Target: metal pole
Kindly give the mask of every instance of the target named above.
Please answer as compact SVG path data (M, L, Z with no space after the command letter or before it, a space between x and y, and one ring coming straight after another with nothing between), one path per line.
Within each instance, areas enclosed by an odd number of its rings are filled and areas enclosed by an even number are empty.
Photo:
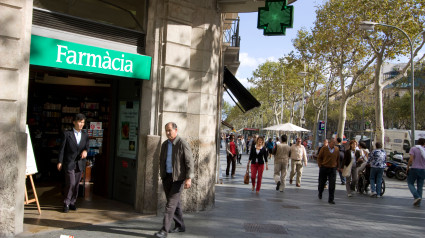
M324 135L324 139L327 139L327 123L328 125L327 121L328 107L329 97L328 99L329 93L329 80L326 85L326 100L325 115L325 126Z

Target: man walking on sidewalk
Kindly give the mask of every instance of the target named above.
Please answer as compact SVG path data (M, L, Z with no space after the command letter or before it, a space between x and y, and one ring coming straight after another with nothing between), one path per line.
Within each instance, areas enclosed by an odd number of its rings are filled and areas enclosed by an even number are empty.
M284 189L286 184L286 178L289 159L289 155L291 148L287 143L287 136L282 134L281 139L281 143L277 144L274 150L275 157L274 172L274 178L277 184L276 189L280 191L282 193Z
M425 138L419 138L417 146L411 148L409 153L410 155L410 159L408 163L407 172L408 170L408 175L407 180L408 186L414 198L414 202L413 205L419 207L421 203L424 182L425 176ZM417 190L414 185L415 181L417 184Z
M305 166L307 166L307 159L305 147L301 144L301 138L297 138L296 140L296 144L292 145L290 155L291 153L291 167L290 180L290 184L292 184L293 179L295 175L296 174L297 174L296 181L296 186L300 188L303 165L303 161Z
M319 168L319 182L318 189L319 193L318 195L319 199L322 199L322 195L327 180L329 180L329 195L328 202L331 204L335 204L334 199L335 188L336 178L336 171L339 166L339 152L338 147L335 146L335 140L336 139L332 138L328 146L322 148L319 153L317 161Z
M168 233L185 232L185 225L183 219L183 214L180 205L181 193L183 189L189 189L191 186L191 180L194 176L194 163L192 157L192 152L188 143L177 135L177 126L174 122L170 122L165 125L166 136L169 139L162 143L160 155L160 176L162 180L165 194L167 200L163 222L163 226L159 232L155 233L155 237L166 238ZM175 228L170 231L172 219L175 223Z

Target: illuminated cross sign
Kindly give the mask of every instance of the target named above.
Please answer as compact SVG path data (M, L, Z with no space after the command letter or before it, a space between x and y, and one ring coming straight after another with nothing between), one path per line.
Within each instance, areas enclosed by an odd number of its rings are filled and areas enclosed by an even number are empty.
M286 28L293 28L293 13L294 9L293 6L287 6L287 0L266 0L265 7L260 7L258 10L258 21L257 28L264 29L263 35L285 35Z

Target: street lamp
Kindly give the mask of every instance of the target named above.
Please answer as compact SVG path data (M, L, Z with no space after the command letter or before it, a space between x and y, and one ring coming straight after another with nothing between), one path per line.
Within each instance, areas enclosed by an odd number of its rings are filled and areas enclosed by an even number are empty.
M412 97L411 102L411 121L412 125L411 136L412 146L415 145L415 116L414 85L414 59L413 48L413 44L416 40L418 36L425 33L425 29L419 33L411 40L411 39L404 30L395 26L381 23L378 23L370 21L361 21L360 25L360 29L369 31L373 31L375 25L379 25L397 29L405 35L409 42L410 48L410 53L411 75L411 93Z

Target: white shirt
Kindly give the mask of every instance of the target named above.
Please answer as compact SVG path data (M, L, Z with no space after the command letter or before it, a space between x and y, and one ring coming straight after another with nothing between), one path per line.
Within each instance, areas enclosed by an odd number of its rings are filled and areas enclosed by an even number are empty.
M74 134L76 138L77 144L78 145L80 144L82 132L80 129L79 133L75 128L73 128Z

